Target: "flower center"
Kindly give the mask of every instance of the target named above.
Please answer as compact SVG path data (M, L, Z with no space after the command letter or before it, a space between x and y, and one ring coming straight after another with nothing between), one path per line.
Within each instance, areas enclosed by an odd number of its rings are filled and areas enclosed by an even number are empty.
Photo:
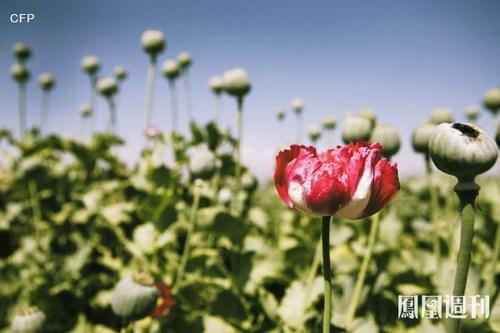
M463 134L469 137L473 138L477 138L480 133L479 131L468 125L459 123L455 123L451 126L455 129L458 130Z

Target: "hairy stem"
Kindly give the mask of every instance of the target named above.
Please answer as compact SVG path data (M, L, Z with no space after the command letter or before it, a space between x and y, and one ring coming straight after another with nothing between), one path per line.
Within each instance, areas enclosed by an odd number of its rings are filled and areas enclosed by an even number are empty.
M323 333L330 333L330 327L332 307L332 273L330 265L330 246L329 241L330 227L330 223L331 217L325 215L322 219L322 243L323 265L324 287L324 302L323 325Z
M149 62L147 78L147 94L146 98L145 119L145 129L149 126L151 122L151 117L153 104L154 88L154 84L156 72L156 57L152 55Z

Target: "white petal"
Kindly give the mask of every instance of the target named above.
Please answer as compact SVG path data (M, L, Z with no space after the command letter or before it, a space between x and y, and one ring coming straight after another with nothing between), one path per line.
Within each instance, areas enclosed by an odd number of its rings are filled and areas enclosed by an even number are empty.
M335 216L340 218L355 219L359 218L368 204L371 196L371 190L373 179L373 174L372 169L370 163L365 162L365 166L363 174L358 182L358 184L353 196L347 205L338 210Z
M304 193L310 189L310 182L306 182L303 184L298 183L300 182L293 181L289 183L288 190L288 195L293 204L294 208L300 211L305 212L310 212L310 211L304 198Z

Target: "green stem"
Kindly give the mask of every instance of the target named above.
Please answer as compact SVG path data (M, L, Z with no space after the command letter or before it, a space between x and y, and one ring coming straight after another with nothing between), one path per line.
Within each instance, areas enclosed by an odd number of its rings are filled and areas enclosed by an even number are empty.
M425 162L427 183L429 190L430 198L429 215L429 219L431 224L434 229L433 238L433 251L435 256L436 264L436 270L439 270L440 266L441 251L439 234L437 228L438 230L438 221L436 217L436 213L438 212L438 201L436 188L434 185L432 177L432 171L430 157L427 153L425 157Z
M187 233L186 239L180 264L177 271L175 283L172 289L174 294L176 293L180 286L186 267L189 256L190 249L192 236L195 228L196 221L200 198L200 191L199 187L195 184L194 196L191 211L189 225Z
M108 130L113 133L117 132L117 124L116 107L116 103L115 105L114 100L112 97L108 97L110 98L107 98L109 107L109 111L110 115L108 126Z
M175 85L175 81L176 80L173 79L169 80L170 96L171 107L172 123L172 132L174 132L178 130L178 126L177 107L177 102Z
M454 189L460 201L461 223L460 244L457 261L457 266L453 290L453 296L463 296L465 292L468 272L470 264L474 231L474 222L475 200L478 194L479 186L473 181L464 181L460 180ZM460 319L449 319L448 322L447 333L456 333L459 331Z
M145 129L150 125L151 121L152 108L153 104L154 84L156 72L156 58L153 54L150 58L149 67L148 65L147 86L146 106L145 111Z
M43 133L43 130L47 130L48 124L49 104L49 93L48 91L44 91L42 92L41 113L41 120L40 127Z
M236 204L238 201L238 193L240 189L241 185L241 156L242 134L242 129L243 107L243 97L237 97L237 109L236 130L237 140L236 144L235 169L235 189L233 201L233 210L236 211L237 209Z
M332 275L330 259L330 246L329 242L330 228L330 223L331 217L325 215L322 219L322 243L323 265L324 287L324 302L323 325L323 333L330 333L330 327L332 307Z
M221 98L220 93L216 93L218 94L215 94L215 116L216 122L220 127L221 125L220 123L222 119L221 116Z
M91 130L91 135L96 130L97 116L96 95L96 86L97 78L95 74L91 74L90 77L90 107L92 111L92 116L91 114L92 119L91 123L91 127L90 132Z
M192 117L192 109L191 90L190 83L189 70L187 67L184 72L184 85L185 89L186 105L188 120L188 125L193 120Z
M353 321L357 307L363 288L365 280L372 257L377 238L380 221L380 213L376 213L372 218L368 242L367 246L360 269L358 273L352 297L348 308L345 327L347 331L351 330Z
M307 277L305 292L306 290L304 303L307 305L314 281L317 272L321 261L322 242L320 240L317 244L314 257Z
M26 131L27 126L26 121L26 87L25 83L20 83L19 86L19 111L20 133L20 137L22 137Z
M497 224L497 230L494 243L494 247L491 260L490 259L491 265L491 273L486 283L486 290L490 298L491 302L491 306L493 306L495 296L497 287L495 283L496 271L496 265L500 255L500 224Z

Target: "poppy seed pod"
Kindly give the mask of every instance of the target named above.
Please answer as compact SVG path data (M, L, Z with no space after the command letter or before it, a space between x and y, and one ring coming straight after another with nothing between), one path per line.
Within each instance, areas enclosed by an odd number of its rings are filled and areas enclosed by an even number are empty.
M143 50L153 56L155 56L160 53L165 49L166 45L166 40L164 35L161 31L157 30L147 30L142 34L141 41L142 46Z
M230 95L240 98L246 95L251 89L251 83L245 70L241 68L235 68L225 71L223 75L224 85L225 91Z
M496 142L498 147L500 147L500 122L497 122L496 131L496 138L495 136Z
M19 42L14 44L13 49L13 53L16 58L19 62L24 62L31 57L31 50L29 46L25 43Z
M469 121L474 121L478 118L479 114L479 108L475 106L470 106L465 109L465 113Z
M132 276L128 276L119 281L115 288L111 297L111 307L114 313L122 318L126 321L133 321L141 319L151 314L155 308L159 296L159 292L155 285L152 277L146 274L141 273L137 273Z
M21 84L22 84L28 81L30 77L30 73L26 67L27 66L25 66L21 64L14 64L11 68L11 75L14 80Z
M454 118L451 112L447 107L442 106L434 108L429 118L429 121L434 124L438 125L442 123L450 123L454 122Z
M496 87L497 88L492 88L487 90L485 93L483 100L484 107L488 109L490 112L494 114L494 115L498 113L500 109L500 88Z
M321 131L319 127L317 126L313 126L309 128L309 137L312 142L317 142L321 136Z
M428 154L429 150L429 140L433 130L435 129L436 125L429 123L423 123L414 130L412 134L412 145L414 150L419 153Z
M174 59L167 59L163 64L162 68L162 72L165 77L169 80L174 80L179 76L180 72L181 69L178 61Z
M122 66L116 66L114 70L115 78L119 81L121 81L127 78L128 74L127 70Z
M496 162L498 151L494 141L481 129L475 125L456 123L444 123L437 126L433 131L429 141L429 152L432 159L437 168L446 173L454 176L461 180L473 180L476 176L489 170Z
M218 76L214 76L212 77L211 77L208 83L209 88L213 91L212 92L218 95L219 94L223 91L224 87L224 81L222 77Z
M29 308L24 310L17 314L13 319L11 325L11 333L35 333L42 332L43 326L46 318L43 312L41 312L38 308L34 307Z
M323 120L322 125L325 130L331 130L335 129L336 125L336 120L333 118L328 118Z
M345 143L361 141L366 141L370 139L372 128L371 121L364 117L357 115L347 115L343 123L342 130L342 134L341 132L343 142Z
M210 176L213 172L215 168L215 157L214 152L210 151L207 144L199 144L199 145L191 147L187 150L187 154L189 158L189 169L192 175L196 177L206 177Z
M377 124L373 131L371 135L371 142L377 142L381 144L384 155L389 158L395 155L399 151L400 147L400 138L399 134L395 128L391 125L385 124Z
M275 112L275 114L278 120L282 121L282 119L283 121L286 115L286 113L284 109L280 107L278 107Z
M51 90L55 84L55 80L52 74L48 73L43 73L39 75L38 80L39 83L42 90L47 91Z
M365 107L361 109L360 108L359 114L358 112L359 116L363 117L370 121L372 128L376 125L377 120L376 115L373 109L369 107Z
M93 55L89 55L84 57L83 57L81 61L81 66L84 71L90 75L94 75L95 74L99 71L100 67L100 62L97 56Z
M303 113L302 112L304 108L304 103L302 99L298 98L293 98L290 103L290 105L293 111L297 114Z
M188 52L181 52L178 56L178 58L177 59L181 70L183 70L189 67L192 63L192 55Z
M112 97L118 90L118 85L116 80L112 77L103 77L98 80L96 86L97 91L102 95L106 97Z
M81 104L79 108L79 111L82 117L85 118L89 118L92 114L92 109L90 105L88 104Z

